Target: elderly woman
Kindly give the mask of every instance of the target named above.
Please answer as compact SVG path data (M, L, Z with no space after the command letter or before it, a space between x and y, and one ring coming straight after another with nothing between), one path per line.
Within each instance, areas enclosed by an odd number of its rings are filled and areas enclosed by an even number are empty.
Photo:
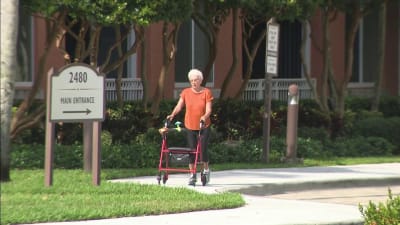
M195 149L197 141L198 133L200 129L200 122L203 121L204 125L202 132L201 146L202 152L201 172L206 178L206 183L208 183L210 175L208 154L207 147L210 131L210 123L211 125L210 117L212 110L212 103L213 97L212 93L209 89L202 86L203 76L201 71L197 69L193 69L188 72L188 77L191 87L185 89L181 92L180 97L176 105L171 114L167 116L167 120L172 120L185 106L185 113L184 124L187 130L187 139L190 148ZM195 185L196 181L196 172L190 174L189 185ZM194 167L195 156L191 153L190 156L189 169L192 171Z

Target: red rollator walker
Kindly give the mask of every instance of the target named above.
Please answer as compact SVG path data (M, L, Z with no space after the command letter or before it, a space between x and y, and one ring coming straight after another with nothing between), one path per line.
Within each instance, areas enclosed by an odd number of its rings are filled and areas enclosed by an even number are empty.
M201 146L202 132L201 132L205 125L204 121L200 121L200 129L198 133L196 148L192 149L187 147L169 147L167 142L168 136L168 132L173 131L186 131L186 129L180 127L180 122L175 123L176 127L174 128L169 128L170 121L167 120L164 124L163 128L159 129L159 131L162 136L162 142L160 154L159 165L159 172L157 178L159 185L162 181L164 185L167 181L169 176L169 172L188 172L194 174L197 172L197 164L202 161L202 151ZM171 158L175 155L183 155L190 159L189 155L194 155L194 165L192 169L186 168L188 169L176 167L170 167L171 163ZM207 179L205 175L201 174L201 181L203 186L205 186L207 182Z

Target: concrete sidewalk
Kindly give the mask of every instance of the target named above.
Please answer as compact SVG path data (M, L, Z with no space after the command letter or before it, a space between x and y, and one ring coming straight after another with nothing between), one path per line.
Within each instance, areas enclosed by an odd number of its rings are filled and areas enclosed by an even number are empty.
M363 193L363 187L374 187L373 190L380 191L380 196L387 197L387 188L391 188L394 195L400 195L400 163L389 163L385 164L371 164L348 166L293 168L234 170L212 172L210 185L202 186L200 182L195 187L187 185L187 174L171 174L165 186L172 187L184 187L207 193L217 193L227 191L241 192L247 204L243 207L232 209L204 211L166 215L134 217L86 221L54 223L43 223L43 225L123 225L134 224L185 225L189 224L194 225L214 224L225 225L247 224L252 225L282 225L351 224L363 224L363 220L357 204L351 204L338 202L334 203L325 202L315 199L307 198L307 195L313 195L318 190L332 190L330 195L335 196L338 189L350 193L357 193L364 198L364 202L373 197ZM112 182L132 182L157 185L156 176L150 177L138 177L130 179L113 180ZM289 193L300 193L301 198L294 196ZM307 193L301 196L302 192Z

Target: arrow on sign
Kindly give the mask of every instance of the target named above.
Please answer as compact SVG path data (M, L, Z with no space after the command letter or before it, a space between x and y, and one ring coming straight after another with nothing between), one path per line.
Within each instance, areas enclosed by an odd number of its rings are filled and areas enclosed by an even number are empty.
M91 110L87 109L86 110L78 111L63 111L63 113L84 113L88 114L91 113Z

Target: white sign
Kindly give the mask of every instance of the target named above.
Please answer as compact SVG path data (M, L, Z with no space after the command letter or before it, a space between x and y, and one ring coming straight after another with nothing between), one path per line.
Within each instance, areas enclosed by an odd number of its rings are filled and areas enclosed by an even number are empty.
M276 52L278 51L279 43L279 25L272 24L268 24L268 46L267 50L269 51Z
M266 73L275 76L279 75L278 74L278 65L279 35L279 24L273 22L269 22L267 26L266 53L266 60L265 58Z
M53 75L51 78L51 84L50 121L69 121L92 120L104 120L104 76L99 76L96 70L85 64L78 63L76 64L71 64L63 68L58 75Z
M277 74L278 61L276 56L267 56L267 73L272 74Z

